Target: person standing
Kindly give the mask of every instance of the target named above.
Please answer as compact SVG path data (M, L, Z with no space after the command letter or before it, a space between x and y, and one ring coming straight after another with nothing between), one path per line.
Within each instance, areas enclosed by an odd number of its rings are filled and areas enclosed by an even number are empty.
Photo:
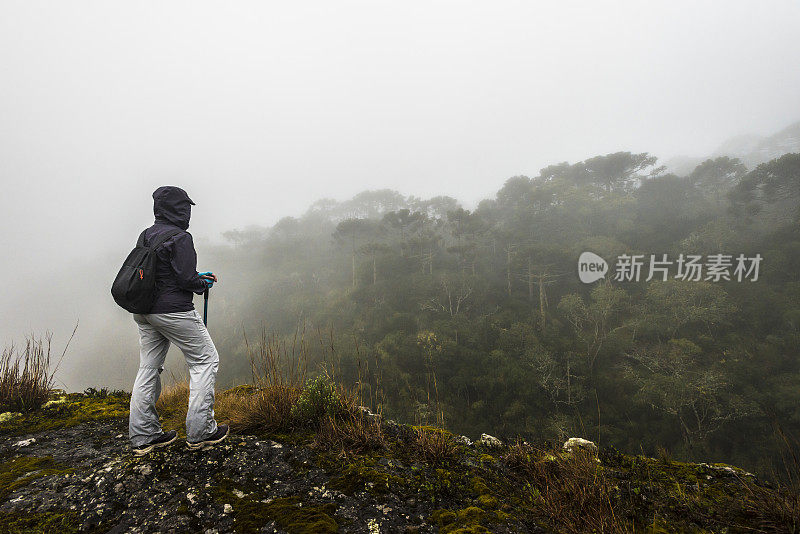
M219 355L203 321L193 305L193 293L202 294L218 280L212 272L200 273L196 271L197 258L191 234L187 232L194 203L183 189L173 186L162 186L153 193L155 222L141 234L140 241L143 246L162 241L156 248L155 289L154 301L149 313L132 315L138 326L140 339L140 364L133 388L130 402L129 437L134 454L141 455L174 442L178 434L175 430L164 432L161 427L155 405L161 390L160 376L170 344L175 344L183 353L189 369L190 381L189 405L186 420L187 444L190 449L198 449L221 442L228 436L229 425L218 425L214 415L215 385L219 362Z

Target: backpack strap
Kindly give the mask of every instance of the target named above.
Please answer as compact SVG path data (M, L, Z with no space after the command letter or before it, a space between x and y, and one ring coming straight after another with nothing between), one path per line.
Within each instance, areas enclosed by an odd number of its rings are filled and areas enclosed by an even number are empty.
M137 247L144 247L144 243L146 230L147 229L143 230L139 237L137 241Z
M154 251L162 245L168 240L173 237L183 232L183 230L177 228L172 230L165 232L155 239L149 246L150 249Z

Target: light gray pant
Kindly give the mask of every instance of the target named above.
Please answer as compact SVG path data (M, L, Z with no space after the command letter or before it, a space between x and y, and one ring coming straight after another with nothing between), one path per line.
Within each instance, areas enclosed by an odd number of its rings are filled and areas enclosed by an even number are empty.
M219 362L218 353L210 336L197 310L159 314L132 315L138 325L140 336L140 365L133 388L130 404L129 437L133 447L138 447L163 433L155 406L161 391L161 381L160 376L170 343L174 343L184 354L190 373L190 391L186 427L188 441L195 442L201 441L215 432L218 427L214 417L215 383Z

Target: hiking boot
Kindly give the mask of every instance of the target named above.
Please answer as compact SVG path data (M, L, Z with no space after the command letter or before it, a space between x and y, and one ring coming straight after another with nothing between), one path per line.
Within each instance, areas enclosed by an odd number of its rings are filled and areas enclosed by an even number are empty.
M218 425L217 430L211 435L205 439L199 442L191 442L187 440L187 446L191 449L201 449L205 447L217 444L223 441L229 434L229 425Z
M133 452L135 456L141 456L150 452L154 449L167 446L175 441L177 437L177 433L174 429L170 431L163 433L150 441L138 447L133 448Z

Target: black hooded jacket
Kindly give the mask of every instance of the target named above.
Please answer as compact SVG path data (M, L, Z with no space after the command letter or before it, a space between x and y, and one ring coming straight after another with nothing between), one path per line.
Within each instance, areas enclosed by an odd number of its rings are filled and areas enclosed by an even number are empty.
M158 259L156 270L156 293L155 302L149 313L165 313L189 311L194 309L192 292L202 294L206 287L205 282L200 278L196 269L197 258L192 237L187 231L191 213L191 207L194 203L183 189L173 186L160 187L153 193L155 222L153 226L145 230L145 244L149 244L156 236L179 227L183 231L168 239L156 252Z

